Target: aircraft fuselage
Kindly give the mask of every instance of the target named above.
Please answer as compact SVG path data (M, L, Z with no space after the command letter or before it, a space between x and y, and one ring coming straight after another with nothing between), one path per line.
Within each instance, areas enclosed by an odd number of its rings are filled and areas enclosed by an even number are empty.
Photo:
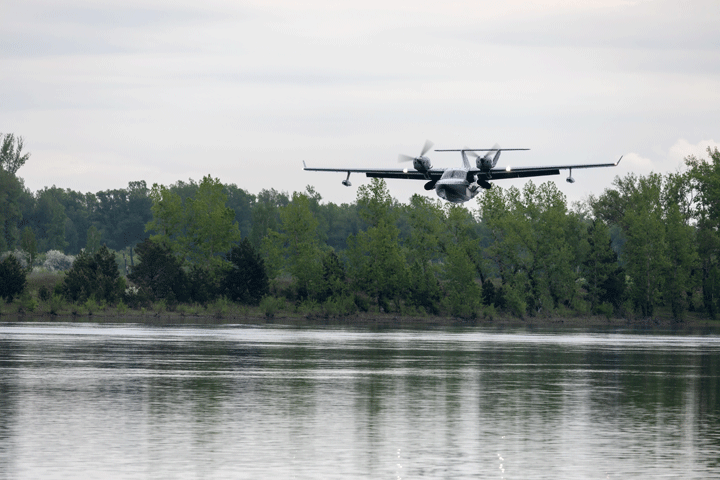
M479 190L477 184L471 184L468 180L468 170L461 168L450 168L445 171L440 179L436 182L435 187L436 194L441 198L452 203L462 203L467 201L476 196Z

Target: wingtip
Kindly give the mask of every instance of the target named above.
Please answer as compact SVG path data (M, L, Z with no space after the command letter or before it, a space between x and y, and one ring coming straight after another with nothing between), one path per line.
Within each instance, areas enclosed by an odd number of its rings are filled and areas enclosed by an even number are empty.
M305 161L303 159L303 170L306 170L307 168Z
M621 155L621 156L617 162L616 161L615 166L618 166L624 155Z

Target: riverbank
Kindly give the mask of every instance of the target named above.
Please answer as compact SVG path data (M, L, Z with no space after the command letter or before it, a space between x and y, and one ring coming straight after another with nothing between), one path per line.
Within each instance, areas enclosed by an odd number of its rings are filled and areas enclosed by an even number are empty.
M76 314L70 313L54 314L38 312L20 312L0 314L0 323L62 323L71 322L76 323L170 325L236 325L306 327L349 327L361 329L426 329L476 327L499 328L518 328L544 330L590 329L597 330L632 330L686 333L720 334L720 320L713 320L689 314L683 321L678 322L669 317L658 315L651 318L620 318L601 316L576 316L570 317L542 316L519 318L507 315L470 319L442 316L405 316L381 313L363 313L340 317L330 317L318 315L281 312L270 317L247 308L241 312L199 311L195 313L163 311L141 311L129 310L121 313L111 309L88 313Z

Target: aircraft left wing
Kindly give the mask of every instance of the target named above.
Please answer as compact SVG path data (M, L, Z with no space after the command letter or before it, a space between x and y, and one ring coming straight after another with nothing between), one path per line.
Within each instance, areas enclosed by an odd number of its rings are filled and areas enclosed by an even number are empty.
M303 170L308 171L341 172L349 174L354 173L365 173L367 177L402 179L424 180L428 180L425 174L413 169L381 169L333 168L314 168L308 167L303 161ZM439 179L442 175L445 169L430 169L427 173L431 179Z

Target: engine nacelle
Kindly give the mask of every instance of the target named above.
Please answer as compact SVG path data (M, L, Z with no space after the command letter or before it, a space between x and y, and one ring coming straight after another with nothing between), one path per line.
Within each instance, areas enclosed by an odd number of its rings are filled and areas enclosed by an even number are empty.
M565 180L569 183L574 183L575 181L576 180L572 177L569 177Z
M430 159L426 157L421 156L414 159L413 164L414 168L421 173L425 173L432 168L431 164Z
M493 151L488 152L485 156L477 158L476 163L477 168L485 171L489 170L493 168L497 165L499 158L500 158L501 150L497 150L493 157L492 155Z

